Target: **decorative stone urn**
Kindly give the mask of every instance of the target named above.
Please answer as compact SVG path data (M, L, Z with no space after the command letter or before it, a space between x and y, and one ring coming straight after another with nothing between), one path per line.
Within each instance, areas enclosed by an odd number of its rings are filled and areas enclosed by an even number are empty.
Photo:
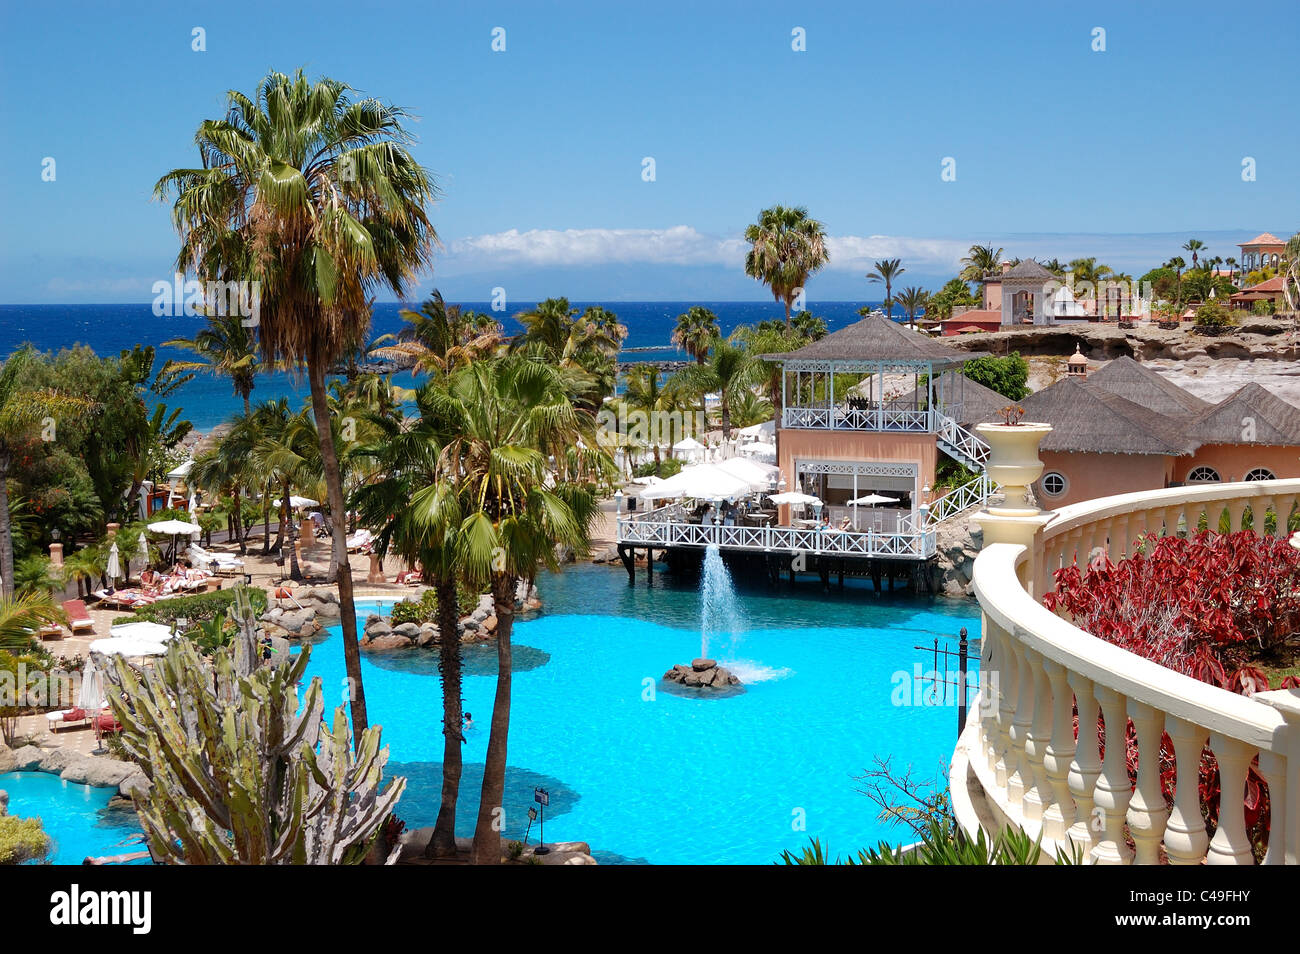
M986 469L988 476L1002 488L1004 495L1003 506L989 509L996 513L1038 513L1037 509L1029 504L1027 497L1028 488L1043 473L1044 465L1038 454L1038 445L1053 428L1048 423L1022 423L1014 424L984 423L976 426L975 431L991 447Z

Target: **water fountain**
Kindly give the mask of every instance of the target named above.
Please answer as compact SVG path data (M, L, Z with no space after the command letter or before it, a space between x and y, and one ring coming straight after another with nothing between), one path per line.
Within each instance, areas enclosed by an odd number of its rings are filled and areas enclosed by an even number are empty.
M740 679L709 656L711 642L716 650L728 636L732 649L741 627L737 598L730 575L722 559L718 545L710 545L707 549L702 571L701 598L701 655L689 665L676 665L663 675L665 680L692 688L727 689L739 686Z

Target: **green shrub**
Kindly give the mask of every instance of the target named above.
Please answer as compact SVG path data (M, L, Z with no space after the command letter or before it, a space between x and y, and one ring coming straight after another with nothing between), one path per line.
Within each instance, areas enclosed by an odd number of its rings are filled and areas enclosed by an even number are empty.
M176 619L183 618L193 621L209 621L219 613L227 615L236 595L235 589L230 589L161 600L151 605L136 609L132 615L120 617L114 620L114 624L147 621L169 624ZM250 598L255 613L260 616L266 610L267 598L265 591L255 587L248 587Z
M683 461L679 458L668 458L661 461L659 476L666 478L673 476L680 472L683 466ZM654 476L656 472L656 466L652 460L635 467L633 472L636 477Z
M1253 304L1251 310L1252 315L1261 316L1266 316L1274 314L1276 309L1276 303L1270 299L1262 299Z
M49 836L43 832L39 818L21 818L5 814L0 816L0 865L17 865L29 861L42 859L48 854L51 842Z
M1195 321L1195 326L1200 329L1220 329L1230 327L1236 324L1236 320L1229 309L1216 299L1210 299L1201 305L1196 312Z
M394 604L391 614L391 625L398 625L409 622L420 623L437 621L437 597L434 589L428 589L417 599L407 599ZM457 588L458 616L463 616L472 612L478 603L479 595L462 583L458 583Z

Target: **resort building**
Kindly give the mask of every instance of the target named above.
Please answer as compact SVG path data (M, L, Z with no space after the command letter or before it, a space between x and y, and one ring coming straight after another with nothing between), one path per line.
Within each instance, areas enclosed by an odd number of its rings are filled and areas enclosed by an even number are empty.
M1032 486L1042 507L1051 509L1108 495L1211 482L1252 481L1300 477L1300 410L1252 382L1217 404L1205 402L1130 357L1115 359L1090 375L1076 367L1063 379L1021 401L1026 420L1052 424L1052 431L1039 446L1045 472Z
M1278 268L1285 253L1286 242L1267 232L1259 235L1248 242L1240 244L1240 266L1243 273L1269 267Z
M952 316L940 323L940 335L948 336L979 331L997 331L1006 326L1029 324L1049 325L1096 320L1096 299L1076 300L1070 287L1060 284L1062 280L1031 258L1014 265L1003 261L1000 274L984 276L983 301L978 307L954 308Z
M1230 300L1231 308L1248 310L1253 309L1257 302L1264 301L1272 302L1275 310L1284 306L1285 299L1284 276L1279 275L1243 289L1231 295Z
M982 471L988 447L970 430L971 423L987 420L1008 401L963 376L964 362L980 355L956 349L881 316L871 316L793 352L763 356L782 367L782 399L775 432L780 481L771 494L755 493L734 510L734 495L712 502L693 493L694 507L678 502L620 518L618 540L626 561L633 548L701 548L717 543L722 549L776 554L802 552L858 559L923 562L936 555L935 526L985 501L993 487ZM974 480L938 496L933 492L939 461L947 456L978 473ZM781 493L802 495L807 507L783 502Z

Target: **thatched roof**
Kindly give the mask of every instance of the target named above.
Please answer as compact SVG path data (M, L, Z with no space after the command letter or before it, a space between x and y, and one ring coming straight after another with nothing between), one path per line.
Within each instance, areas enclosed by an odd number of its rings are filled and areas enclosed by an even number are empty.
M1257 383L1251 382L1218 404L1205 410L1195 418L1189 430L1202 443L1235 444L1253 444L1279 446L1300 446L1300 409L1277 397Z
M1043 451L1178 455L1193 453L1202 443L1188 436L1186 424L1094 386L1078 378L1068 377L1022 400L1026 421L1051 423L1053 430L1041 443Z
M949 347L935 339L906 328L883 315L865 318L793 352L763 355L765 359L774 361L810 360L885 361L933 364L937 366L959 365L980 354Z
M1087 377L1087 381L1090 385L1162 414L1178 417L1185 417L1206 411L1211 405L1171 382L1158 372L1125 355L1115 359Z
M960 384L962 405L960 411L954 415L958 423L969 427L979 423L994 422L1001 420L1000 410L1015 403L1003 395L986 387L971 379L967 379ZM901 405L913 404L918 407L924 407L928 396L925 389L917 389L898 398L897 402Z
M999 279L1004 282L1037 282L1050 280L1056 277L1048 269L1032 259L1024 259L1002 274L993 276L994 279Z

